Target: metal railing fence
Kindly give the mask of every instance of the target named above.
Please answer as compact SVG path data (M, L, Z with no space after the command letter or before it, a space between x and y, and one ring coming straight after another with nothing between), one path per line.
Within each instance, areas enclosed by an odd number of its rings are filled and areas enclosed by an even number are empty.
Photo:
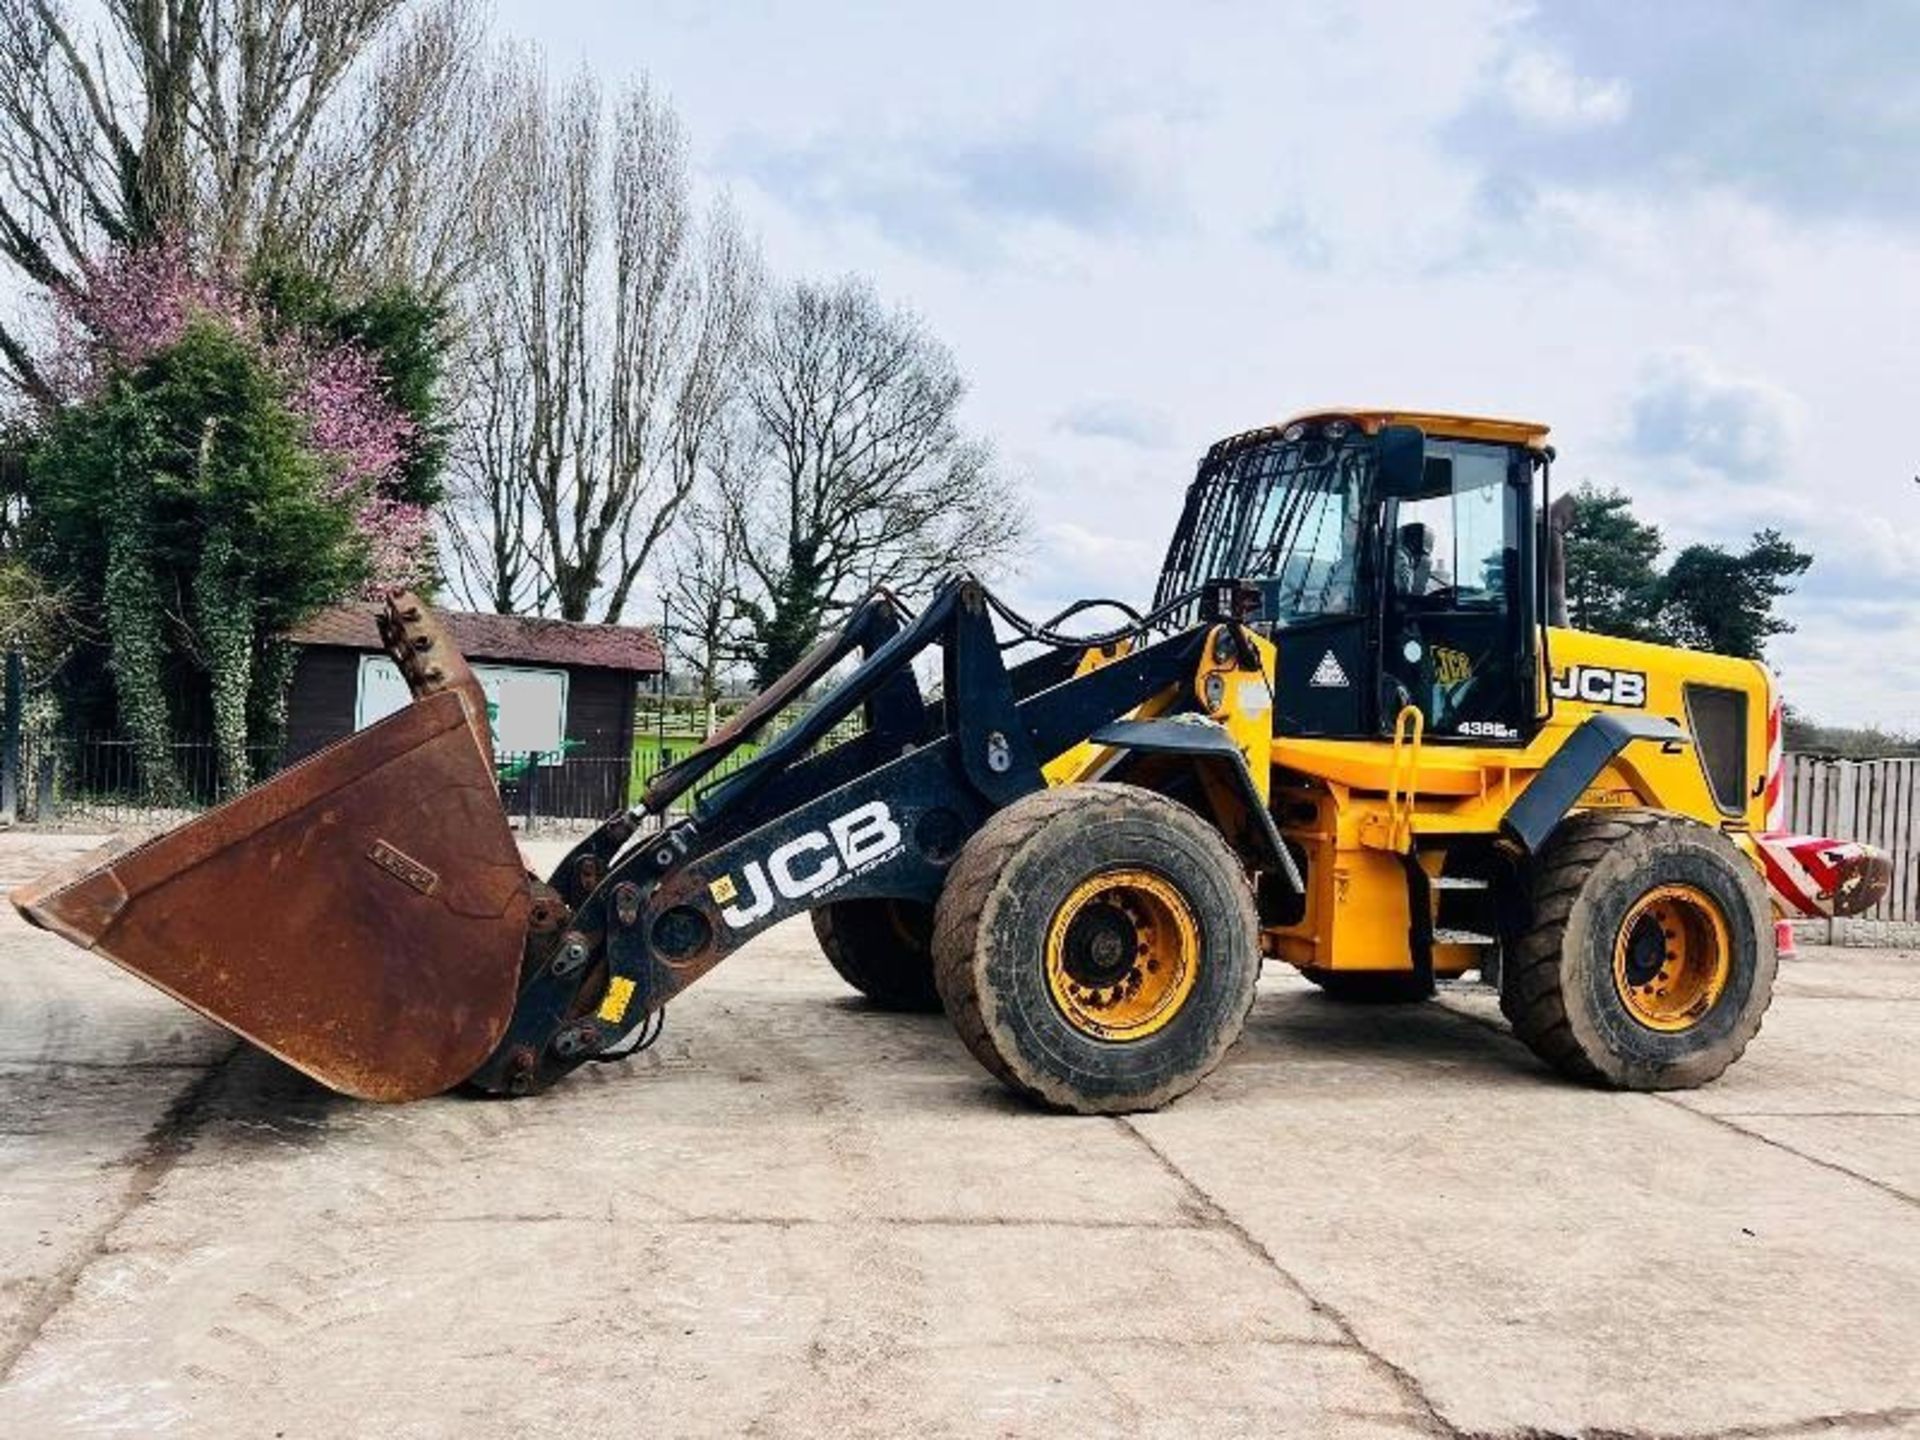
M16 823L40 828L91 832L160 831L206 809L222 800L219 752L211 738L187 738L168 746L169 776L151 774L135 743L119 735L26 733L21 736L13 789ZM703 708L689 704L662 711L649 707L629 754L502 752L495 756L503 807L517 827L528 832L585 829L635 801L661 770L684 759L705 742L707 718ZM703 783L713 784L749 764L763 749L758 741L734 751ZM253 784L271 777L281 767L278 753L257 747L248 753ZM836 743L858 732L857 720L837 727L824 744ZM777 717L764 739L771 739L799 717L797 713ZM686 814L698 795L676 801L675 813Z
M150 830L164 828L211 806L221 798L220 749L212 739L189 739L169 744L167 773L160 774L143 762L136 743L116 735L52 735L27 731L21 735L15 791L17 822L47 828L88 831ZM256 781L278 769L277 752L256 747L247 752L251 776Z

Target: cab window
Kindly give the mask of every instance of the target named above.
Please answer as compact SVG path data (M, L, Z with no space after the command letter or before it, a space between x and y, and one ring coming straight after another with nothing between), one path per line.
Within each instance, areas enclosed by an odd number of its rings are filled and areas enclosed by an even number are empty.
M1513 661L1519 650L1520 529L1525 512L1525 489L1511 483L1514 459L1506 447L1458 442L1428 442L1424 493L1388 504L1385 541L1388 549L1383 665L1388 688L1385 722L1405 703L1420 706L1432 736L1492 740L1519 739L1526 723Z
M1399 595L1424 600L1440 597L1457 607L1503 609L1507 588L1506 555L1513 542L1507 489L1508 453L1496 447L1432 445L1426 464L1426 477L1433 493L1396 506L1391 574Z

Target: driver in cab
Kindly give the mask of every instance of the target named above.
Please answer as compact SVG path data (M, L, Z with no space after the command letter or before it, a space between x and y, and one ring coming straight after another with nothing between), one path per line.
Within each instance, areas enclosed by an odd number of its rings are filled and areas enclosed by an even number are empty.
M1396 592L1404 598L1419 598L1444 592L1453 586L1444 564L1434 559L1435 539L1433 529L1424 523L1414 522L1399 526L1393 553L1393 575Z

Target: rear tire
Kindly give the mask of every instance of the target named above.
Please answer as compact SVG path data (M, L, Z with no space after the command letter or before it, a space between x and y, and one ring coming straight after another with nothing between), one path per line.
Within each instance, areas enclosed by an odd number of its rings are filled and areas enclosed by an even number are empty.
M811 918L818 942L837 974L878 1008L895 1012L932 1013L942 1009L940 996L934 984L932 955L933 907L901 899L871 898L835 902L812 910Z
M1128 784L1068 785L1026 796L992 817L960 853L937 905L933 950L935 982L963 1041L982 1066L1016 1092L1053 1108L1084 1113L1121 1113L1158 1108L1185 1092L1211 1071L1239 1036L1252 1002L1260 968L1257 919L1242 864L1214 827L1175 801Z
M1324 992L1328 999L1345 1004L1376 1006L1419 1003L1433 998L1433 990L1411 971L1347 971L1304 968L1299 972Z
M1757 871L1724 834L1678 815L1649 811L1602 811L1573 816L1560 827L1533 867L1530 922L1508 955L1500 1003L1517 1036L1551 1066L1588 1083L1634 1091L1690 1088L1712 1081L1739 1057L1758 1030L1770 1001L1777 963L1769 902Z

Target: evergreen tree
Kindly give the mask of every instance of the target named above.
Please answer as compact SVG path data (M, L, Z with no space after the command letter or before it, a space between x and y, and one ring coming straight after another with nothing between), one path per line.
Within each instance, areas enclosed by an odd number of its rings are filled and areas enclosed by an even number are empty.
M1575 629L1755 659L1762 658L1766 640L1794 628L1775 613L1776 602L1793 592L1791 581L1806 571L1814 559L1771 528L1756 533L1746 551L1736 554L1719 545L1695 544L1684 548L1663 572L1659 566L1663 541L1659 530L1632 515L1630 497L1616 489L1602 491L1587 481L1574 492L1575 512L1566 537L1568 618Z
M63 295L59 343L44 367L60 388L25 433L25 504L0 504L25 565L44 580L76 638L56 686L69 724L122 731L134 743L146 781L162 796L183 790L172 760L176 736L212 732L217 743L220 791L233 794L253 780L250 753L278 748L293 660L285 635L314 611L352 596L417 584L431 572L426 508L401 493L419 429L392 386L373 333L355 330L369 312L330 301L315 287L285 289L288 313L218 275L196 269L177 244L111 254L90 265L88 287Z
M1653 620L1659 603L1657 562L1663 546L1659 529L1633 517L1630 498L1618 489L1601 491L1588 480L1574 492L1574 518L1566 533L1567 598L1570 623L1577 629L1635 639L1657 639Z
M1668 642L1720 654L1759 659L1770 636L1792 632L1793 626L1773 613L1776 601L1792 593L1791 580L1806 572L1814 557L1790 543L1776 529L1757 531L1745 553L1733 554L1720 545L1690 545L1677 556L1660 583L1657 629Z
M443 477L450 427L441 403L449 318L447 305L403 284L391 283L348 294L295 263L277 259L255 265L247 288L261 308L269 334L353 347L374 359L382 395L412 425L408 443L384 489L395 501L431 509L444 499Z

